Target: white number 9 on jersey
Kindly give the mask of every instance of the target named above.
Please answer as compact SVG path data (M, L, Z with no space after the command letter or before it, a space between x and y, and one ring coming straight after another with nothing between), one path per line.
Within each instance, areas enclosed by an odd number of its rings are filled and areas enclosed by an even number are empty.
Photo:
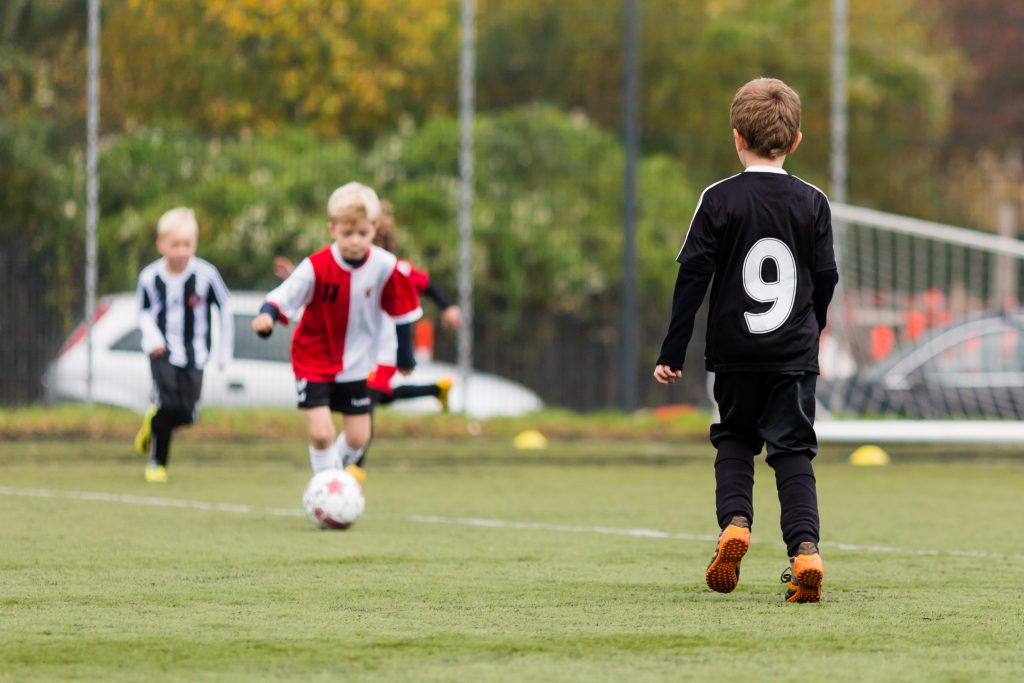
M762 238L755 243L745 257L742 272L744 289L751 298L759 302L772 304L768 310L760 313L745 312L744 315L749 331L754 334L763 334L777 329L784 324L792 311L796 292L796 264L792 253L785 243L775 238ZM763 278L762 271L764 260L774 260L779 280L767 283Z

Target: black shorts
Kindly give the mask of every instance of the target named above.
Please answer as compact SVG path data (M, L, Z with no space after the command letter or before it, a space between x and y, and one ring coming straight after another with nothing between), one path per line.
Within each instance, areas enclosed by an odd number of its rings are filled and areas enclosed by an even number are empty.
M370 413L372 409L372 403L366 379L350 382L313 382L302 379L296 379L296 388L299 398L298 408L305 409L327 406L334 412L339 412L345 415L357 415Z
M150 357L150 361L153 384L154 401L158 408L181 411L194 416L196 406L200 398L203 378L203 370L195 368L183 368L172 365L165 354L158 357Z
M804 452L813 457L817 452L816 435L814 431L816 374L808 372L726 372L716 373L714 381L714 395L720 411L720 422L711 425L711 442L716 446L725 439L737 439L749 444L754 454L759 454L766 443L769 460L777 453Z

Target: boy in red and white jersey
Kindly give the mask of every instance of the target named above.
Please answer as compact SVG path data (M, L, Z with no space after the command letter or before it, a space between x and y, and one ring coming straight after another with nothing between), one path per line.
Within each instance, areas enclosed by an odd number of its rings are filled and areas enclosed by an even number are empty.
M269 293L259 315L252 322L253 329L264 337L270 334L276 321L285 324L301 312L301 319L293 335L291 354L300 408L306 412L310 442L309 453L314 472L355 464L369 440L371 401L366 376L376 365L381 329L386 320L395 326L398 338L398 368L409 373L415 365L412 349L411 323L423 315L415 287L397 267L396 256L372 244L382 207L375 191L364 185L350 182L334 191L328 202L328 229L335 242L303 260L285 281ZM331 411L343 413L345 423L342 437L337 439ZM362 478L362 472L353 467L356 478Z

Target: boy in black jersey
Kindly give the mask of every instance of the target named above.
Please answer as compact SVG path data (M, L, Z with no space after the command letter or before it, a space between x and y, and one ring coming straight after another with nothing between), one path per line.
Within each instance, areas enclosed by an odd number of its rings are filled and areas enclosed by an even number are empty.
M760 77L739 88L730 107L735 148L745 171L711 185L702 194L677 260L680 265L674 292L671 321L653 376L664 385L679 379L696 312L711 282L705 357L707 369L715 373L714 394L722 416L709 433L717 452L715 464L717 518L722 532L704 579L717 592L730 593L738 583L740 563L750 544L754 458L767 443L767 462L774 469L781 510L781 528L790 558L786 597L789 602L820 602L823 565L818 553L819 521L815 480L811 462L817 451L814 418L819 338L838 277L833 248L830 208L823 192L786 172L782 168L786 155L796 150L801 140L799 95L780 80Z

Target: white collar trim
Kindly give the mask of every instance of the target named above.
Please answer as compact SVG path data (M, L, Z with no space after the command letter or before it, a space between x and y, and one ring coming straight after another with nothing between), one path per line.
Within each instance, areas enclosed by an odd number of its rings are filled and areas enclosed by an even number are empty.
M745 172L766 172L789 175L788 173L784 168L764 165L753 165L746 167Z

